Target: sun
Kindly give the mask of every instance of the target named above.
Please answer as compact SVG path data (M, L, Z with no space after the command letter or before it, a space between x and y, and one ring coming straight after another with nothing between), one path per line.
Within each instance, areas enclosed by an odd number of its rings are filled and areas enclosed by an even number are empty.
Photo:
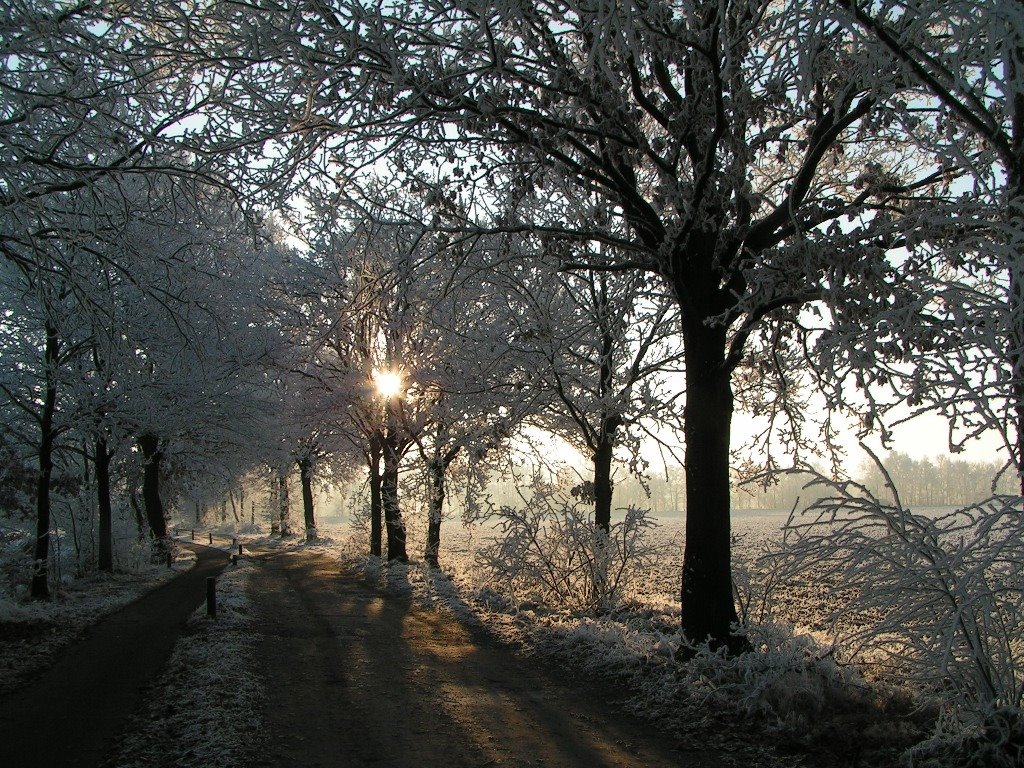
M374 382L377 390L383 397L390 398L399 394L402 390L402 377L398 372L374 370L373 374Z

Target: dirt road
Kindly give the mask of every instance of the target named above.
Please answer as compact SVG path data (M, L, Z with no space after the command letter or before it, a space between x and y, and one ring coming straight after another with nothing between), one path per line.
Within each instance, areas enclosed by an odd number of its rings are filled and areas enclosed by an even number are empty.
M627 716L610 713L597 693L516 657L510 651L475 639L453 619L415 606L401 596L382 596L365 585L357 575L341 573L337 562L299 551L265 555L249 585L260 637L256 657L267 687L265 719L268 740L254 764L265 766L416 766L420 768L482 768L486 766L600 767L605 766L719 766L713 754L675 751L676 744Z

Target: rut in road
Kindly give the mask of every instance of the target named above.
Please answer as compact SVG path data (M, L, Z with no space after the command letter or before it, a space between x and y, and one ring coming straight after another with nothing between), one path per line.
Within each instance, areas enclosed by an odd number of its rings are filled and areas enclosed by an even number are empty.
M258 628L257 660L266 685L267 701L264 715L266 743L253 763L265 766L413 766L447 768L495 766L588 766L721 766L712 754L676 751L674 742L627 716L609 713L596 695L566 680L555 680L506 649L476 640L453 618L416 607L406 598L376 593L355 574L341 572L339 564L323 556L299 552L284 552L262 557L249 585Z

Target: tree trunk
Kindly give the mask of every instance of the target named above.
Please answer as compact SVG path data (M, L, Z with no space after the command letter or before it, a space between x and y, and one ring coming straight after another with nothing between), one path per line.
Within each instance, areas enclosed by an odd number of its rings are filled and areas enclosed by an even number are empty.
M312 461L308 456L297 462L299 467L302 492L305 530L307 540L315 540L317 536L316 526L314 514L313 497L311 485L312 479Z
M382 502L387 539L387 560L398 560L404 562L408 560L406 549L406 532L399 505L398 485L399 475L399 457L397 447L397 437L392 431L385 437L383 454L384 464L381 487Z
M280 534L278 515L280 486L276 474L272 471L270 484L268 512L270 519L272 536Z
M1010 343L1008 353L1010 358L1015 436L1015 455L1020 493L1024 497L1024 346L1024 275L1021 270L1019 259L1011 258L1009 272ZM1007 223L1009 233L1024 233L1024 151L1018 161L1019 167L1009 167L1008 181L1009 199L1007 206ZM1024 141L1024 97L1015 111L1014 137Z
M146 525L142 511L137 496L136 487L132 486L129 495L129 499L134 515L137 526L137 537L140 544L144 542L146 537Z
M446 491L445 483L446 467L443 461L439 458L435 458L428 463L428 472L430 487L428 505L428 521L427 540L424 553L425 561L434 568L439 568L439 556L441 527Z
M611 468L615 435L620 421L618 416L602 410L597 439L597 445L593 453L594 477L595 526L606 534L610 533L610 522L613 490L611 476ZM614 357L616 339L610 326L607 274L598 272L597 312L601 338L599 381L599 392L602 399L614 396Z
M281 471L278 477L278 491L280 533L282 537L287 537L292 535L289 518L289 494L287 472Z
M36 526L37 536L34 551L34 561L30 597L37 599L48 599L50 595L48 583L48 561L50 537L50 488L52 473L52 456L55 437L53 425L57 394L56 379L59 351L59 340L56 329L48 320L45 324L45 391L40 424L39 469L36 504L37 517Z
M159 491L162 454L157 436L148 433L139 436L138 442L143 454L144 462L144 469L142 493L144 510L150 531L154 538L154 558L158 561L162 561L170 549L165 516Z
M95 458L94 456L98 509L98 570L109 572L113 571L112 514L110 491L110 460L111 456L106 439L102 436L98 436L95 440Z
M618 426L618 419L613 416L604 418L601 422L598 446L593 455L593 461L594 471L593 475L595 514L595 525L607 535L610 531L610 524L613 494L613 483L611 477L611 471L615 436Z
M685 423L686 533L681 591L682 612L681 627L686 639L698 643L708 640L719 646L725 644L733 651L743 650L743 642L733 637L731 627L738 620L732 590L731 569L729 451L733 397L729 372L725 366L726 332L721 326L705 326L701 317L690 321L685 320Z
M371 440L371 446L368 458L370 496L370 556L382 557L382 488L381 455L379 438L375 435Z

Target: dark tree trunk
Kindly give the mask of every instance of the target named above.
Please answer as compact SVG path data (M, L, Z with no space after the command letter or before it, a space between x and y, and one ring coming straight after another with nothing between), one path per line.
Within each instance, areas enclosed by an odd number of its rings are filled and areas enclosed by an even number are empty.
M278 497L280 492L277 475L271 467L271 475L269 495L269 513L271 528L271 536L280 534L278 511L279 504Z
M380 440L376 434L371 440L371 448L367 457L368 461L370 496L370 556L382 557L382 522L383 518L381 457Z
M313 471L311 458L305 457L297 462L299 467L302 492L305 530L307 540L314 540L317 536L314 513L313 496L311 484Z
M113 571L112 514L110 491L110 460L111 456L105 436L98 436L95 441L95 471L97 492L98 514L98 570L109 572Z
M613 416L602 419L597 448L593 454L593 461L594 471L593 475L595 514L595 525L607 535L610 531L610 525L613 495L613 485L611 473L615 436L618 426L618 419Z
M392 431L386 436L383 446L384 467L381 486L382 503L387 540L387 560L398 560L404 562L408 560L406 549L406 532L400 509L398 488L399 474L399 453L397 447L397 438Z
M611 475L614 441L620 418L613 414L602 412L597 437L597 444L593 453L594 477L595 526L606 534L610 533L610 525L613 489ZM598 273L597 309L601 338L601 346L599 392L602 398L612 397L614 391L614 353L616 340L611 328L608 315L609 305L606 273Z
M734 651L741 650L742 642L733 638L731 627L737 620L732 588L731 570L729 450L733 397L729 371L725 365L726 331L720 326L707 326L699 319L685 323L685 378L686 386L685 419L686 534L681 591L681 630L690 641L699 643L709 639L717 645L726 644Z
M428 473L430 486L428 505L428 522L427 539L424 554L425 561L434 568L439 568L439 557L441 530L444 503L446 498L446 467L442 459L434 459L428 463Z
M1009 272L1011 339L1009 354L1013 387L1014 413L1016 443L1015 450L1020 493L1024 497L1024 345L1024 280L1024 276L1016 260L1012 260ZM1024 167L1014 167L1009 170L1008 187L1011 191L1007 214L1009 232L1024 232ZM1015 126L1015 133L1024 141L1024 96L1015 115L1020 124ZM1020 157L1019 164L1024 165L1024 157Z
M137 497L136 489L133 487L129 494L129 501L134 513L135 520L137 525L137 536L140 543L144 542L146 537L146 525L140 504Z
M144 510L150 531L154 539L154 553L156 559L162 561L170 549L166 521L159 490L162 455L159 438L152 434L146 433L137 439L143 454L144 462L144 470L142 492Z
M278 477L278 493L279 511L280 533L282 537L287 537L292 535L289 518L290 506L288 482L287 473L282 471Z
M59 351L59 340L56 329L48 320L45 324L45 390L40 425L39 468L36 503L37 519L36 531L37 535L34 551L34 562L30 595L36 599L48 599L50 595L48 583L48 562L50 531L50 488L52 473L52 457L55 438L53 423L57 397L56 379Z

